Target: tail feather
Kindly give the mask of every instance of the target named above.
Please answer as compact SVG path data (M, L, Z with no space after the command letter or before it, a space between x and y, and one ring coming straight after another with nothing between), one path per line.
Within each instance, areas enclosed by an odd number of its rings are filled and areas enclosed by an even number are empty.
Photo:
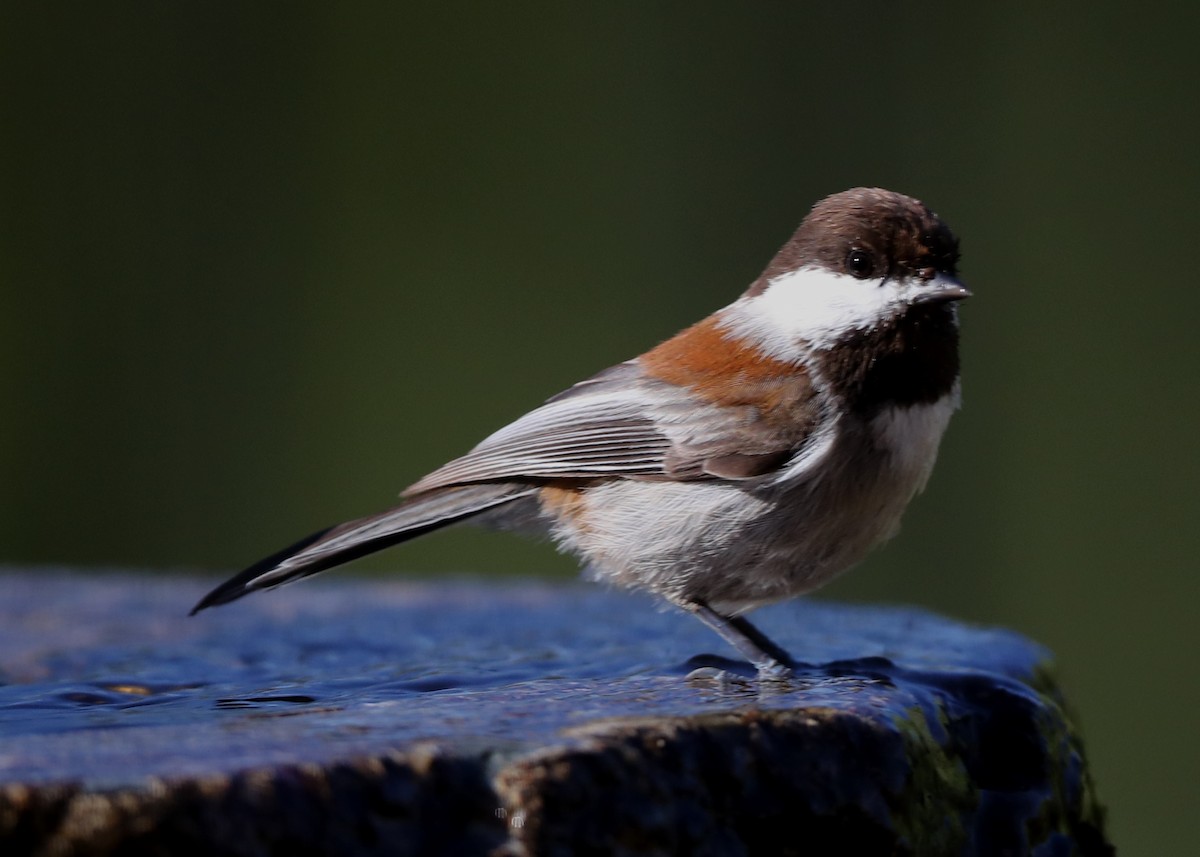
M206 608L231 602L254 590L271 588L300 579L482 513L530 495L536 491L535 487L509 484L491 485L485 484L451 488L419 496L387 511L324 529L250 566L204 596L191 611L190 616Z

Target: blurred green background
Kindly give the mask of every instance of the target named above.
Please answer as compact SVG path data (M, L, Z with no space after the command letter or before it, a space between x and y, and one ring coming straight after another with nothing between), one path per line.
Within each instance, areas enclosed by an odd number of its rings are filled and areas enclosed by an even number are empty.
M1114 839L1124 854L1176 854L1194 847L1200 747L1192 738L1198 704L1197 446L1200 286L1190 264L1198 234L1197 6L900 4L548 3L519 4L281 4L5 5L0 13L0 402L0 560L9 563L229 571L320 526L384 507L404 485L573 381L637 353L732 299L758 273L816 198L854 185L878 184L922 197L963 237L963 274L977 295L963 309L966 407L953 423L929 492L910 510L905 535L821 597L916 603L963 618L1012 626L1052 646L1083 724ZM546 547L469 531L435 536L360 565L417 575L457 570L572 576L574 565Z

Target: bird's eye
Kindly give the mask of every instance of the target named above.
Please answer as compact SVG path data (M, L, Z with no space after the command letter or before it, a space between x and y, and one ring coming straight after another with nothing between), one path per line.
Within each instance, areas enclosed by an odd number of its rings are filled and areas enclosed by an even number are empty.
M856 278L863 279L870 277L874 270L875 264L873 255L868 251L861 249L853 249L847 257L846 266L850 274Z

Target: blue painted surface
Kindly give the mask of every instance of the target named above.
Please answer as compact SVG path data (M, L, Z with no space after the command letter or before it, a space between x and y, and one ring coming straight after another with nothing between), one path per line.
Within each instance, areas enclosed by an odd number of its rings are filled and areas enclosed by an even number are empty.
M697 664L714 664L749 677L749 667L727 659L725 644L687 615L657 609L651 600L588 586L533 583L379 583L346 578L300 584L190 618L184 615L211 580L124 575L80 576L53 570L0 573L0 782L40 783L71 780L102 788L162 777L216 773L288 761L316 762L429 740L510 752L543 744L565 729L608 717L680 715L751 708L830 707L871 712L884 718L998 687L1023 706L1038 701L1026 683L1049 657L1044 649L1009 631L966 626L919 610L797 602L757 612L754 621L804 663L791 685L762 684L747 678L721 684L686 680Z

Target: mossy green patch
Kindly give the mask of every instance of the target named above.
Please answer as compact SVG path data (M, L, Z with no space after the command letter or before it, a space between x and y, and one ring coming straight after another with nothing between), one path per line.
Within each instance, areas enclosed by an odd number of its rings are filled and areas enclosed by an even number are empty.
M961 854L968 842L968 830L964 821L974 810L978 802L978 793L971 781L962 760L952 753L935 738L929 719L931 711L913 705L905 714L894 717L891 721L903 738L909 774L905 787L892 807L891 821L898 838L921 855ZM938 706L936 716L945 717Z

